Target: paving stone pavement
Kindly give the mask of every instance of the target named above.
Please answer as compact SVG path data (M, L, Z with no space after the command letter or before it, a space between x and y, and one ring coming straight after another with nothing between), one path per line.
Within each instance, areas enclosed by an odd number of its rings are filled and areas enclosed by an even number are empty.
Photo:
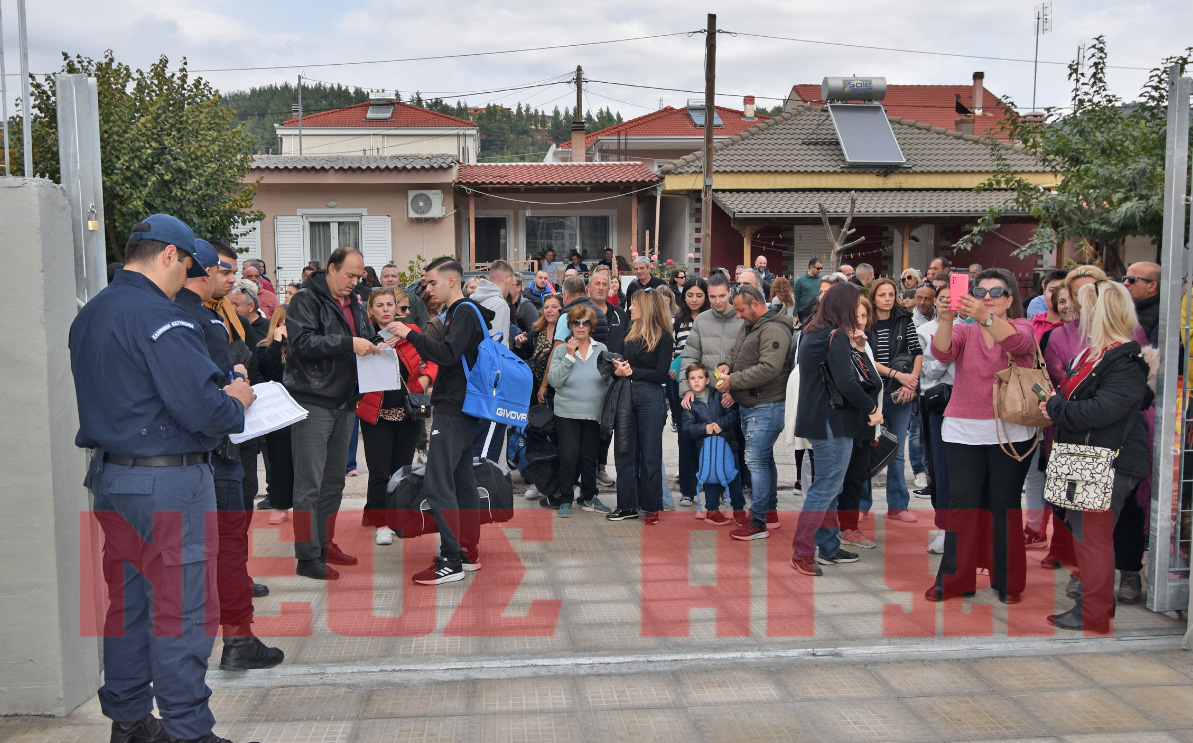
M800 500L790 493L795 472L789 451L779 446L781 527L767 540L733 543L727 529L696 522L691 508L665 513L658 528L633 521L614 523L580 510L566 520L519 496L513 521L483 527L482 570L457 583L428 589L411 585L408 575L428 562L436 543L433 536L377 547L358 519L367 479L361 452L361 476L349 479L336 542L362 560L335 583L323 584L294 576L288 528L269 527L265 511L255 515L252 574L271 588L271 596L257 600L256 633L287 651L287 661L277 669L237 674L209 672L218 732L240 743L370 743L374 741L818 741L1131 741L1193 741L1193 655L1178 649L1185 622L1135 606L1119 606L1113 638L1086 637L1052 629L1043 617L1072 604L1062 596L1068 573L1034 568L1022 604L1006 607L987 589L962 602L931 604L922 598L940 558L926 554L931 516L926 501L913 499L917 525L882 519L883 490L877 490L875 512L862 526L880 545L854 564L826 566L823 578L797 575L787 563ZM66 718L0 718L0 740L27 743L87 743L107 740L108 726L94 698ZM674 467L675 443L668 440L664 461Z

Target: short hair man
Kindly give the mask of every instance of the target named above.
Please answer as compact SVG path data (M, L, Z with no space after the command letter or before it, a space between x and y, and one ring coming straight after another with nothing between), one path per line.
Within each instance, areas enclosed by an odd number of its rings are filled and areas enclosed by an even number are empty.
M549 280L552 284L557 284L560 279L560 274L561 264L555 260L555 250L552 248L547 248L544 252L540 267L547 272Z
M843 262L838 268L837 272L843 275L848 280L853 279L855 272L855 268L851 265Z
M498 259L490 264L487 277L480 279L470 299L492 314L491 319L485 315L490 324L488 330L491 338L510 348L513 336L510 320L511 314L508 298L514 287L514 270L508 262ZM472 455L499 462L502 448L505 442L506 425L493 421L482 421L477 428Z
M551 286L547 272L540 268L535 274L533 282L528 286L523 289L523 294L526 298L537 309L542 309L544 297L550 294L554 293L554 288Z
M576 268L570 265L565 269L564 276L565 280L572 277L580 276L580 271Z
M935 257L930 263L928 274L930 276L935 276L941 274L946 274L950 273L951 267L951 263L947 258L941 257Z
M318 580L332 580L340 576L330 565L355 565L359 560L342 552L333 540L336 517L342 498L357 398L356 357L376 354L381 337L375 332L355 288L364 273L363 255L351 248L340 247L330 255L327 269L313 273L299 292L291 300L286 318L287 350L284 384L296 401L309 411L307 418L292 425L291 430L294 469L293 500L295 531L296 574Z
M761 287L759 285L758 277L755 271L747 268L741 271L738 275L737 283L739 287L750 285L761 291Z
M777 471L773 447L783 428L787 379L791 370L790 349L792 334L792 318L779 307L768 305L760 291L752 285L740 285L733 299L733 307L743 323L725 360L717 369L722 373L716 387L722 394L729 393L740 408L742 429L745 439L744 457L752 478L752 500L749 523L740 525L729 534L732 538L745 541L768 537L768 526L778 529L777 504Z
M529 331L538 320L539 312L532 302L525 297L524 280L521 272L514 271L511 292L508 296L511 316L511 334L516 335Z
M977 263L974 263L969 266L968 271L971 281L976 281L977 275L983 270L981 264Z
M1134 301L1139 323L1152 346L1158 346L1158 334L1161 266L1150 262L1137 262L1128 267L1127 274L1123 280Z
M279 299L272 289L266 287L267 282L256 259L247 259L242 267L241 276L243 280L251 281L256 286L255 293L257 307L265 316L267 320L272 317L273 312L279 304Z
M771 286L777 276L768 269L768 260L765 255L761 254L756 257L754 268L756 274L761 288L765 296L770 296Z
M570 256L570 261L569 268L574 268L579 274L586 274L589 270L587 265L583 263L581 254L577 251L573 251Z
M460 306L466 301L462 293L463 269L455 260L443 256L429 264L426 271L427 289L436 304L444 308L447 319L442 340L435 341L397 321L386 327L393 334L410 342L423 360L437 363L440 367L432 394L433 414L423 490L440 534L440 550L430 567L413 575L413 582L420 585L433 585L462 580L465 572L480 570L479 546L480 530L479 515L480 499L472 465L472 447L479 420L462 412L467 382L462 362L475 365L479 347L487 330L473 308Z
M246 327L246 334L252 334L249 344L250 348L255 348L258 343L263 340L270 324L268 319L261 314L258 296L251 286L236 285L228 296L230 301L238 315Z
M203 334L191 315L173 301L188 279L206 276L190 227L169 215L154 215L134 226L125 250L125 262L109 285L79 310L71 326L68 339L79 421L75 445L93 451L86 485L94 498L93 512L114 516L99 521L105 535L105 570L110 606L107 619L117 628L103 637L104 682L98 693L103 714L113 720L111 739L124 741L211 740L214 723L205 676L215 637L208 623L212 563L202 549L216 538L207 532L207 515L217 509L208 453L226 435L241 431L254 394L244 380L229 381L207 354ZM146 577L161 568L166 558L177 568L176 595L164 602ZM152 715L155 694L171 703L161 707L161 721ZM160 531L153 526L161 514L163 522L177 527ZM119 383L121 394L113 394L113 383Z
M912 314L914 326L917 328L935 317L935 305L937 292L933 284L922 283L916 287L914 296L915 306Z
M307 266L302 269L301 276L301 281L306 281L312 273L316 270L309 266Z
M636 280L630 281L626 291L626 307L629 307L629 303L632 298L639 290L667 286L664 281L651 274L649 261L645 256L640 256L634 260L633 265Z
M380 277L380 281L382 288L393 288L398 286L399 282L399 272L396 266L391 264L387 264L381 270Z
M629 329L629 319L624 309L607 301L611 279L610 272L598 268L591 276L587 289L588 300L596 309L597 324L592 330L599 328L602 316L607 322L607 334L603 342L610 353L621 353L624 347L625 337ZM601 438L597 461L597 480L601 485L611 486L617 483L607 472L608 450L611 439ZM598 511L608 510L598 499L593 499L590 505Z
M813 257L808 261L806 273L795 280L793 288L795 312L800 313L809 302L818 298L820 276L823 269L823 263L819 257Z
M938 273L932 275L930 282L936 290L937 294L949 288L950 282L949 274L945 273Z
M614 251L610 248L606 247L603 252L603 258L597 264L597 266L604 266L609 268L612 270L615 264Z
M867 263L861 263L856 267L855 276L850 280L867 289L873 282L875 275L874 267Z

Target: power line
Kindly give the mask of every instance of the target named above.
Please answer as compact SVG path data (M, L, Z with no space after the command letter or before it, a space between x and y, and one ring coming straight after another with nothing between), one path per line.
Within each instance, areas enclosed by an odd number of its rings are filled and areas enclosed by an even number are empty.
M634 191L615 194L610 196L592 199L573 201L553 201L545 202L511 198L489 193L467 186L460 186L469 194L474 193L500 200L516 203L535 205L570 205L594 203L623 197L650 190L654 191L657 187L656 183Z

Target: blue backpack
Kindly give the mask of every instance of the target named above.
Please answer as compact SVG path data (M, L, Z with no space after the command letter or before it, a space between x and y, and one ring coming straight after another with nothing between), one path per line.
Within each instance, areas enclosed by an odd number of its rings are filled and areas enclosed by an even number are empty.
M735 457L726 439L719 435L711 435L705 438L700 451L697 478L698 482L697 489L702 489L705 483L718 482L728 491L729 485L738 474Z
M489 336L486 323L478 307L473 302L465 302L476 314L481 323L483 338L478 349L476 362L470 370L466 360L461 359L467 382L462 412L474 417L519 427L526 425L533 384L533 373L527 364L503 345Z

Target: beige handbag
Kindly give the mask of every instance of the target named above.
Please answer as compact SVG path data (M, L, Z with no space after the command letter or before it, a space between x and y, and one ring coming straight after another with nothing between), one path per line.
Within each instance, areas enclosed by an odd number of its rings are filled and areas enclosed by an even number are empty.
M1019 367L1011 354L1007 353L1008 367L996 373L996 380L993 389L993 404L997 422L1011 423L1039 429L1052 425L1051 421L1039 411L1039 399L1032 387L1038 383L1050 392L1054 391L1037 343L1035 349L1033 367ZM1016 454L1009 441L1004 443L1005 427L995 423L999 436L999 444L1004 453L1020 462L1032 455L1039 440L1039 430L1031 447L1023 456Z

